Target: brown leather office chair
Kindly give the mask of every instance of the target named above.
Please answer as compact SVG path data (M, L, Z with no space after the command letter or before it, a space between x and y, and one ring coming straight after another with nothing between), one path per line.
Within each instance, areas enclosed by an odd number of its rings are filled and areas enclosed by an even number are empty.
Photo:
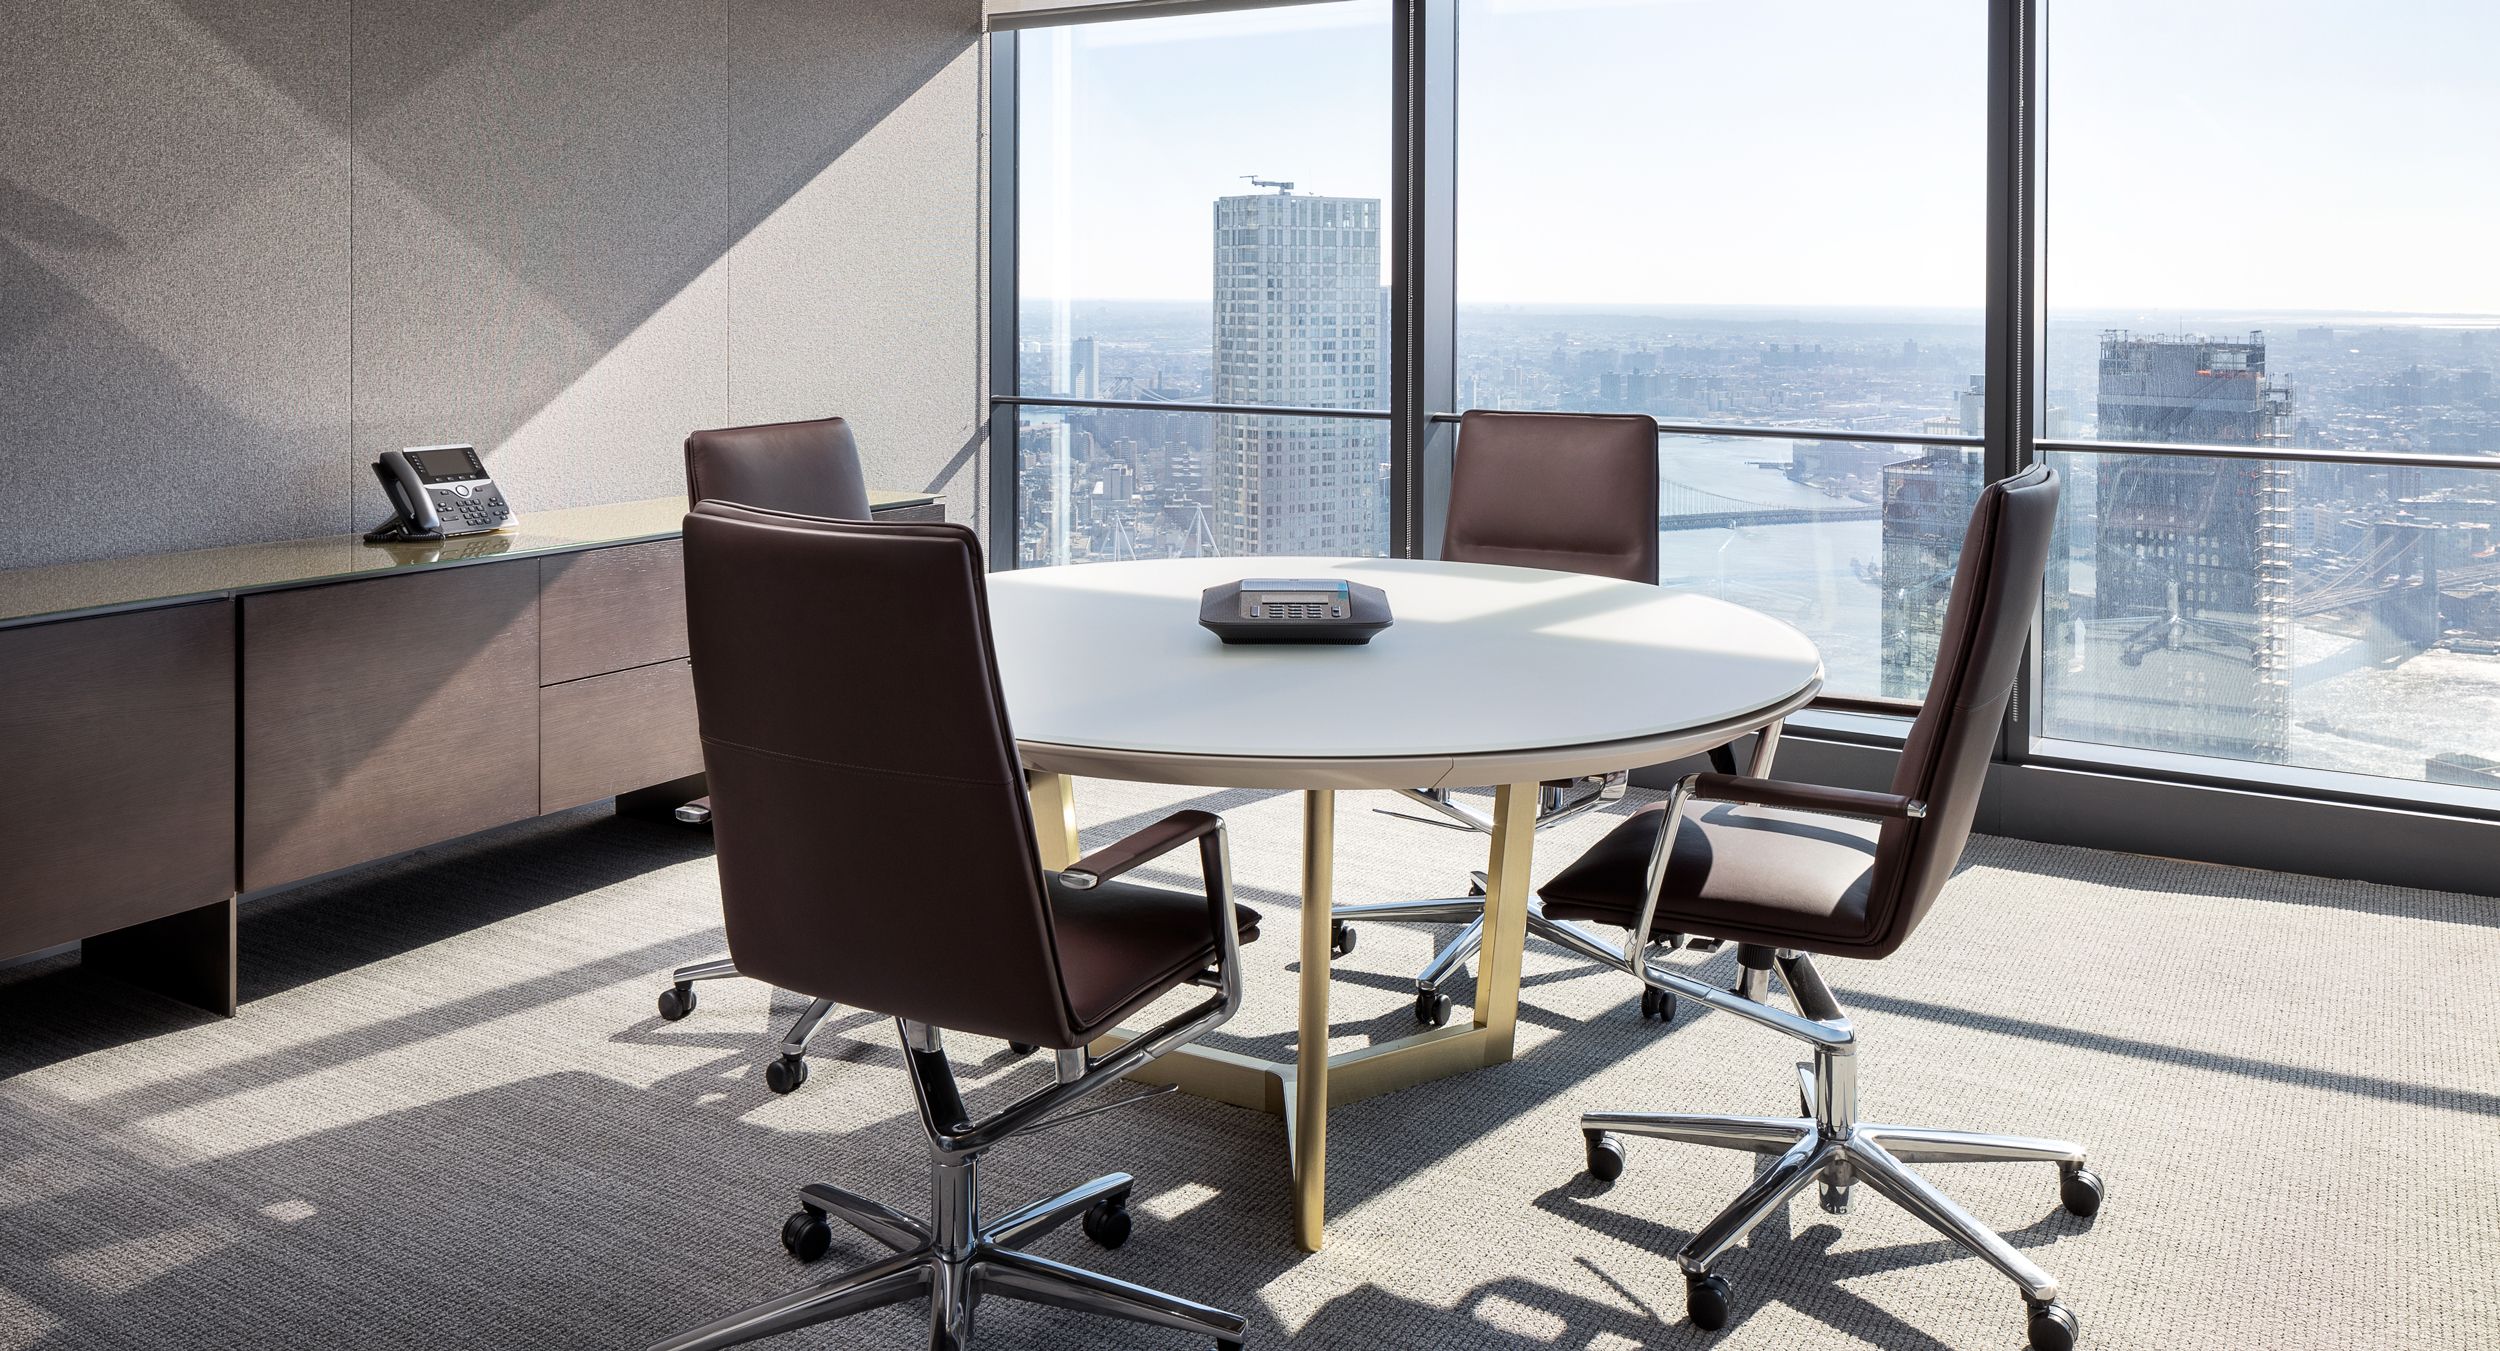
M864 521L870 518L870 505L855 440L845 418L833 418L698 431L687 437L685 455L690 505L710 501L725 501L815 517Z
M1926 703L1909 731L1890 792L1874 793L1711 773L1685 778L1663 806L1635 814L1541 889L1548 914L1625 927L1627 959L1638 957L1641 934L1701 933L1740 943L1740 985L1730 993L1648 965L1645 980L1808 1042L1815 1059L1799 1068L1800 1116L1777 1118L1681 1113L1589 1113L1582 1118L1589 1170L1602 1180L1619 1176L1625 1160L1620 1135L1652 1136L1778 1156L1776 1162L1679 1252L1693 1323L1714 1330L1727 1319L1730 1284L1711 1267L1746 1234L1818 1177L1825 1210L1845 1214L1853 1183L1863 1181L1987 1261L2023 1289L2035 1349L2066 1351L2078 1334L2052 1277L1905 1165L1922 1161L2038 1161L2059 1166L2063 1206L2079 1216L2097 1212L2104 1189L2072 1142L1862 1123L1857 1118L1854 1033L1812 960L1816 953L1875 959L1897 951L1936 902L1965 845L2037 605L2060 489L2055 473L2040 466L1983 490L1970 520ZM1767 1004L1771 968L1777 967L1796 1014Z
M829 1184L808 1185L782 1236L802 1261L824 1255L834 1217L895 1250L892 1256L659 1343L667 1351L723 1347L927 1294L934 1351L960 1351L970 1337L975 1301L986 1295L1080 1309L1241 1344L1243 1318L1029 1254L1024 1244L1078 1215L1096 1242L1115 1247L1128 1236L1130 1177L1116 1173L990 1221L980 1207L978 1173L990 1148L1098 1109L1080 1101L1139 1066L1221 1024L1240 1004L1239 944L1255 938L1257 915L1232 901L1222 820L1182 810L1053 874L1041 868L1021 765L996 677L979 543L963 526L853 524L707 501L686 518L685 545L693 666L707 774L718 806L716 852L730 945L741 970L780 987L895 1016L927 1137L934 1214L925 1221ZM940 1029L1025 1041L1057 1052L1056 1081L977 1121L962 1102ZM1194 842L1205 883L1203 896L1117 880L1128 870ZM1184 986L1203 992L1166 1020L1103 1055L1087 1049L1151 1003Z
M871 519L867 491L855 441L845 419L832 418L697 431L684 442L689 505L717 500L816 517L861 521ZM818 998L793 1021L765 1073L766 1084L774 1093L792 1093L807 1080L806 1045L834 1005ZM741 975L732 959L722 958L678 967L656 1003L661 1019L682 1020L697 1008L696 982ZM713 818L709 797L678 807L677 819L703 825Z
M1443 560L1565 571L1656 584L1659 570L1659 432L1647 415L1471 410L1461 418L1442 553ZM1447 1024L1454 1002L1440 987L1482 948L1484 878L1478 873L1467 897L1339 905L1333 912L1332 947L1340 957L1356 945L1352 919L1464 925L1417 976L1417 1019L1434 1027ZM1537 830L1623 798L1629 775L1616 773L1583 780L1555 780L1541 785ZM1447 789L1408 790L1404 795L1462 828L1490 834L1490 818L1451 799ZM1531 912L1531 933L1603 961L1614 960L1603 944ZM1672 997L1645 998L1644 1015L1671 1018ZM1736 768L1730 747L1711 751L1714 766L1729 774ZM1764 732L1757 763L1766 767L1777 729Z

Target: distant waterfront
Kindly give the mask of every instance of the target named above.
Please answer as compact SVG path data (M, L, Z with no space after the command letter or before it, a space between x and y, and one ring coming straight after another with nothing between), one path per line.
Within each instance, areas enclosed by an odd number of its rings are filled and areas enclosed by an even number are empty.
M2500 657L2415 648L2383 637L2377 644L2318 624L2292 625L2293 703L2289 761L2304 767L2419 781L2429 756L2456 752L2500 760ZM1827 689L1840 694L1872 694L1879 689L1882 642L1882 523L1867 519L1817 523L1662 532L1661 583L1753 607L1804 630L1824 652ZM1662 488L1670 495L1675 484L1766 502L1840 504L1760 463L1785 457L1785 442L1668 438L1663 446ZM2073 578L2079 588L2090 587L2088 565ZM2113 667L2104 678L2123 682L2124 672Z

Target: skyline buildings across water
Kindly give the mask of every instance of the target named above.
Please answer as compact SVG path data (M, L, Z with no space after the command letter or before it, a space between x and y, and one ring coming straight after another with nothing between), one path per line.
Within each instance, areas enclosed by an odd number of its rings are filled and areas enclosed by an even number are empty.
M2048 736L2262 763L2460 782L2500 753L2500 473L2361 467L2218 464L2210 459L2059 454L2069 505L2044 611ZM1650 412L1664 420L1815 429L1790 441L1667 436L1662 453L1662 583L1716 593L1798 624L1825 650L1833 694L1920 698L1980 461L1974 450L1851 442L1850 430L1977 435L1985 410L1978 317L1951 312L1462 306L1456 352L1462 406ZM2236 442L2373 450L2500 451L2500 322L2342 315L2059 316L2048 325L2043 433L2057 438ZM1377 283L1377 202L1253 191L1217 203L1210 258L1218 302L1058 301L1028 308L1019 387L1026 396L1384 408L1385 295ZM1203 554L1385 552L1385 425L1352 419L1031 407L1021 410L1018 553L1024 563ZM2184 399L2186 421L2152 414Z

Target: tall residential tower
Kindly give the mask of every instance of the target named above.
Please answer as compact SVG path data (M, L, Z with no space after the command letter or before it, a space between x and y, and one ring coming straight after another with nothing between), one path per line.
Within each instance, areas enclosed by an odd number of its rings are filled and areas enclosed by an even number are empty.
M1384 305L1380 279L1382 213L1379 199L1297 195L1284 183L1277 192L1223 197L1214 203L1213 401L1339 408L1385 408ZM1385 437L1380 422L1218 414L1208 464L1215 541L1220 554L1378 554L1386 548Z

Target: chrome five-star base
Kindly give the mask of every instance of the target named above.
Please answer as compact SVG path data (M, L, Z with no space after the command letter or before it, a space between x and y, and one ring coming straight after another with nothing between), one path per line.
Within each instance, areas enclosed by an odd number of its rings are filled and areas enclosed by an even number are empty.
M1087 1235L1105 1248L1117 1248L1129 1237L1131 1176L1115 1172L987 1223L980 1213L979 1169L986 1150L1005 1140L1151 1097L1153 1092L1105 1104L1077 1105L1079 1099L1222 1020L1238 1002L1237 958L1228 952L1223 974L1210 973L1194 983L1222 983L1225 994L1100 1058L1080 1049L1057 1052L1057 1083L978 1123L969 1123L937 1028L899 1023L930 1146L931 1221L925 1221L828 1183L802 1187L802 1208L783 1225L782 1242L793 1256L810 1263L826 1255L836 1219L895 1251L892 1257L794 1291L662 1342L651 1351L712 1351L919 1297L929 1298L930 1351L962 1351L970 1345L975 1307L985 1295L1055 1306L1202 1335L1227 1351L1240 1349L1247 1322L1238 1315L1024 1252L1021 1248L1079 1216Z
M2038 1351L2070 1351L2080 1335L2076 1319L2060 1302L2056 1279L1906 1165L1916 1162L2038 1162L2058 1165L2064 1208L2081 1217L2096 1214L2104 1192L2099 1178L2084 1167L2083 1147L2064 1141L1857 1122L1854 1033L1807 954L1780 951L1775 963L1800 1017L1757 1001L1766 995L1768 970L1748 968L1738 992L1731 993L1652 967L1650 980L1811 1043L1816 1058L1798 1066L1801 1117L1788 1118L1676 1113L1591 1112L1581 1117L1590 1174L1602 1181L1620 1177L1625 1161L1620 1136L1637 1135L1778 1156L1744 1193L1698 1232L1677 1256L1687 1282L1688 1315L1703 1330L1720 1329L1728 1319L1731 1284L1711 1269L1734 1245L1818 1179L1824 1211L1847 1214L1854 1183L1862 1181L1996 1268L2020 1287L2028 1310L2030 1344Z

